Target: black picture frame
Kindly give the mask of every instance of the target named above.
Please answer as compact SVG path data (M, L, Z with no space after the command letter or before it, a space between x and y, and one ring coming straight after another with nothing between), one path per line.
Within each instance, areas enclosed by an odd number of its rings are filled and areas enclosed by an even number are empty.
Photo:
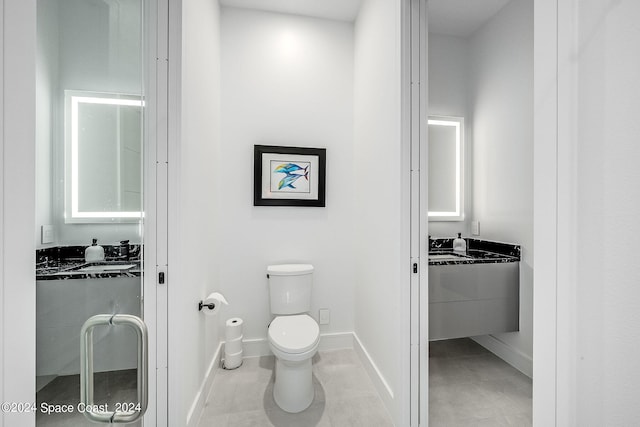
M291 206L314 207L325 207L326 169L326 148L254 145L254 206Z

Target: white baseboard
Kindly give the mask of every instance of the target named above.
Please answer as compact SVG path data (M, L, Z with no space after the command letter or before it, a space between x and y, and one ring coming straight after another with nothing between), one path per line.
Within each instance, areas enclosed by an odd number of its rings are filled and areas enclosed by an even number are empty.
M319 351L335 350L354 347L353 342L353 332L338 332L336 333L331 333L321 334L319 347ZM267 356L273 354L270 349L267 338L260 338L256 339L249 339L243 340L243 358Z
M268 340L265 338L261 338L257 339L247 339L243 340L243 358L256 357L266 356L272 354L268 344Z
M502 341L491 335L480 336L472 337L473 340L490 351L515 368L532 379L533 372L532 363L532 358L520 351L508 345Z
M354 349L358 355L364 367L373 383L389 414L393 414L394 400L394 393L384 377L362 343L354 331L353 335L354 341Z
M220 360L222 352L222 343L220 343L210 363L204 378L192 404L187 416L187 427L196 427L199 421L199 419L203 411L211 389L214 378L220 366Z

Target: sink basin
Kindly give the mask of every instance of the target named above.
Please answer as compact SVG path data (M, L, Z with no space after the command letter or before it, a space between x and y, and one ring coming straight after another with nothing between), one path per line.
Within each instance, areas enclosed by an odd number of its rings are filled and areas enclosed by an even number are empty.
M127 270L135 267L135 264L117 264L113 265L105 264L103 265L93 265L84 267L77 270L77 272L90 273L94 273L107 272Z

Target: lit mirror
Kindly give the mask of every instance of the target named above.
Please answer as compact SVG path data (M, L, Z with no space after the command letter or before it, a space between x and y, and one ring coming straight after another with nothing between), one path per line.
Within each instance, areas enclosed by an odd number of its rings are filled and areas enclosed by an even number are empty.
M141 182L142 162L142 128L143 102L140 96L106 93L71 91L65 91L65 223L136 222L141 218L142 196Z
M463 139L464 119L460 117L448 117L430 116L428 120L429 169L429 199L428 215L430 221L464 221L463 198Z

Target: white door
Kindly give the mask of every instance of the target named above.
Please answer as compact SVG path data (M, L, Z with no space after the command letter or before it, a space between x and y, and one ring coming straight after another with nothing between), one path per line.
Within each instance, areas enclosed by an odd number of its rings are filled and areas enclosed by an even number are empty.
M0 314L2 319L0 364L2 409L0 426L93 425L95 421L156 425L157 402L156 361L156 319L163 316L156 308L158 254L156 208L156 100L158 96L156 73L156 2L143 0L0 0L2 61L0 159L3 168L0 177ZM87 265L83 252L95 237L104 249L105 259Z

